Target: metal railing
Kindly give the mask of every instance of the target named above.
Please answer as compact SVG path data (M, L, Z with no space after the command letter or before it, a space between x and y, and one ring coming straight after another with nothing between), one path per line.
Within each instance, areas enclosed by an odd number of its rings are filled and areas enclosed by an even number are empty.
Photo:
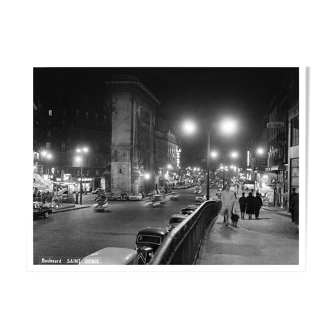
M190 265L194 264L198 255L201 243L204 233L206 227L217 214L219 212L221 205L220 201L209 200L204 203L190 215L181 222L177 227L173 229L156 252L148 265Z

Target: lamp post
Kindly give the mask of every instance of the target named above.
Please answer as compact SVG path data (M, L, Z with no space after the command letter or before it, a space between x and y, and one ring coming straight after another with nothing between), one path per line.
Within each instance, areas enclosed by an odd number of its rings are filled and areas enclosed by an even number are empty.
M206 129L207 133L207 196L207 200L209 200L210 173L210 153L211 155L210 148L210 140L212 129L218 124L213 124L209 129L205 127L204 128ZM227 134L231 133L235 130L236 126L235 122L232 120L228 119L225 121L223 121L222 126L222 131ZM190 133L195 131L195 125L191 122L189 122L185 124L184 129L188 132Z
M86 147L82 147L84 148L79 148L75 151L78 153L80 153L80 156L76 158L78 159L76 160L80 160L80 205L82 205L82 196L83 190L82 183L82 179L83 171L82 173L83 161L83 153L87 153L88 152L88 148Z
M145 182L145 191L147 197L147 186L148 188L147 184L150 177L150 174L149 173L145 173L145 175L144 176L146 181Z

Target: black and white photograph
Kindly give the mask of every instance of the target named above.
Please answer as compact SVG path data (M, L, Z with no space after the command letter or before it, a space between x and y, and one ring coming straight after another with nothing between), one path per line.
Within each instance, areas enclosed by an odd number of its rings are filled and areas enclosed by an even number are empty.
M299 233L302 226L299 214L300 177L299 122L301 106L299 102L299 67L260 68L188 68L37 68L33 68L33 117L33 199L33 265L295 265L299 265Z

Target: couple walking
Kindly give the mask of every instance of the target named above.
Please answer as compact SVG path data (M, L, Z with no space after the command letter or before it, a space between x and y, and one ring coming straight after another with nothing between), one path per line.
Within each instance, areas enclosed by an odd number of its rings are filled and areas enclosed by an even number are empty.
M256 219L258 219L261 206L263 205L262 200L259 193L256 193L256 194L255 198L250 191L248 197L245 197L245 193L243 191L242 196L239 200L240 207L241 213L241 218L243 221L245 212L249 215L249 219L252 219L252 214L255 214Z

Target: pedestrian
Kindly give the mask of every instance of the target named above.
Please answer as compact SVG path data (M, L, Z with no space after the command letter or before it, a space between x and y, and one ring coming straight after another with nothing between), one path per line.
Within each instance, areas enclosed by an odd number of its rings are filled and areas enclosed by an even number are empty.
M231 216L233 208L235 201L235 197L233 192L229 190L231 189L227 183L224 187L220 197L222 205L220 212L220 214L224 216L224 221L226 224L226 226L228 226L228 222L231 222Z
M254 211L255 203L255 199L252 195L252 192L249 192L249 195L248 195L246 203L247 203L246 208L246 212L249 216L249 219L252 219L252 214L254 214L255 210Z
M243 183L241 189L243 193L244 190L244 185Z
M299 194L294 193L291 204L293 213L294 220L292 220L298 227L299 223Z
M254 197L255 201L254 208L255 218L258 219L260 211L260 209L263 204L262 200L259 193L256 193L256 196Z
M246 193L242 192L242 196L239 200L241 215L241 219L243 220L245 219L244 216L246 205L246 200L247 200L245 196L245 194Z
M292 192L289 198L290 205L289 209L291 213L291 216L292 222L295 222L294 209L292 204L294 196L297 195L296 190L295 188L292 188Z
M283 206L284 210L287 210L287 205L289 196L288 191L284 193L283 196Z

